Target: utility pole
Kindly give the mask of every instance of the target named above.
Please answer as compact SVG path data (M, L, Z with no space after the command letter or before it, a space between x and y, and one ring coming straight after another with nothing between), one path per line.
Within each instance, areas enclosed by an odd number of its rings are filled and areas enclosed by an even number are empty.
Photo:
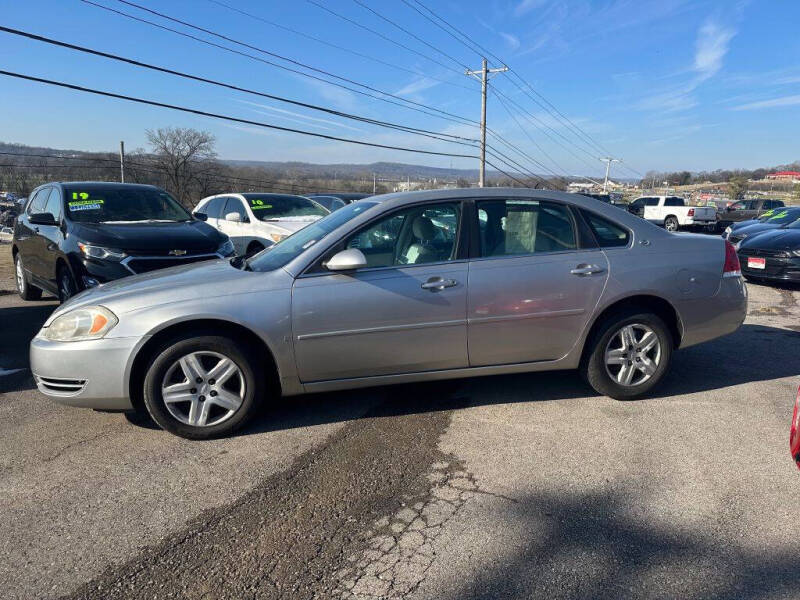
M376 193L376 175L377 174L373 173L373 195L377 194Z
M489 69L487 59L483 57L481 70L467 70L465 74L480 80L482 88L481 91L482 96L481 113L481 134L480 155L479 178L479 187L485 187L486 140L486 117L487 97L488 79L491 74L508 71L508 67L504 65L504 67Z
M121 183L125 183L124 174L124 160L125 156L124 149L124 141L120 141L120 177Z
M606 170L604 183L603 190L604 194L607 190L607 188L609 177L610 167L611 163L616 162L622 162L621 159L617 159L609 157L606 157L598 159L606 163Z

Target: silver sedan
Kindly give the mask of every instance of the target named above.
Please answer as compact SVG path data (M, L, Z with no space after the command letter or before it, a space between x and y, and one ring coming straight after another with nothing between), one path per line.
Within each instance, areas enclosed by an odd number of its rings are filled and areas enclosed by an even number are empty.
M736 331L746 315L747 299L735 250L722 238L670 233L595 199L556 192L495 188L404 193L373 197L342 208L253 257L192 264L127 278L80 293L55 311L31 343L31 364L40 392L64 404L110 410L143 409L165 430L192 439L226 435L250 420L267 397L437 379L561 369L578 369L595 391L621 400L645 396L666 374L673 351Z

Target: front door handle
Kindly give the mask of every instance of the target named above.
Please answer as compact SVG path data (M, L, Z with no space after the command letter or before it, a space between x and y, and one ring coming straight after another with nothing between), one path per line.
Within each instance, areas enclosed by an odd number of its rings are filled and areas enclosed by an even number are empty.
M443 279L440 277L431 277L428 281L421 284L421 288L426 290L435 291L443 290L443 289L456 286L459 283L453 279Z
M595 265L583 264L579 264L577 267L570 270L571 274L579 276L587 276L601 273L605 272L605 269Z

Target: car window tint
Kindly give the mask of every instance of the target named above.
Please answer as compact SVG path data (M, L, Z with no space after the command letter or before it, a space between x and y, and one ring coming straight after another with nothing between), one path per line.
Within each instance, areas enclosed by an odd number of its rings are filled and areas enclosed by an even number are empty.
M237 198L229 197L226 202L224 210L220 218L224 218L230 213L238 213L243 223L247 218L247 214L244 207L242 201Z
M225 197L217 197L209 201L200 211L204 213L210 218L220 218L220 214L225 203Z
M571 214L566 207L558 204L544 201L515 200L493 200L481 201L477 203L481 244L481 257L521 255L572 250L577 248L574 224Z
M622 227L596 214L584 211L584 216L590 227L598 243L602 247L614 247L627 246L629 241L629 232Z
M55 188L51 188L50 194L42 212L49 213L54 217L56 221L60 220L62 212L61 207L61 196L59 190Z
M682 198L672 197L666 198L665 205L666 206L683 206L684 202Z
M367 265L371 268L421 264L453 260L456 254L456 244L460 212L460 207L458 203L443 204L414 207L395 213L364 228L349 238L345 244L346 248L359 248L367 259Z
M30 202L27 210L28 214L42 213L45 206L52 188L48 187L38 191Z

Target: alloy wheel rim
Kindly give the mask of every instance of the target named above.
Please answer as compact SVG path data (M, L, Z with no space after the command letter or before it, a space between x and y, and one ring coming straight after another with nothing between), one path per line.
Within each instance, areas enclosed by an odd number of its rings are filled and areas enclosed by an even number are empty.
M21 259L18 258L16 264L16 274L17 284L19 292L24 293L25 280L24 279L24 273Z
M607 373L615 383L627 387L632 387L640 385L651 379L655 374L661 362L662 350L658 335L649 327L640 323L624 325L610 338L605 350L604 360Z
M162 380L161 389L162 399L170 415L184 424L196 427L210 427L228 420L241 408L246 392L245 379L241 369L233 360L222 354L209 351L196 351L183 356L175 361L167 370Z

